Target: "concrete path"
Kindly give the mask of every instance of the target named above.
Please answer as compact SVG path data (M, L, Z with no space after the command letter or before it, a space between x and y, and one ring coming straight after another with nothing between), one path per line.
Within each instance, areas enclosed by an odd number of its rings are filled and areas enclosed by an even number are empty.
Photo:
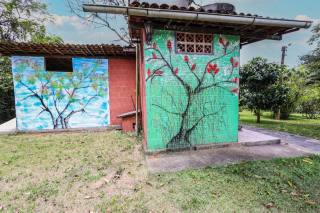
M279 144L281 141L282 140L278 137L265 134L262 134L257 131L247 129L243 128L240 132L239 130L238 139L239 143L243 144L241 145L251 146L262 145Z
M318 140L306 137L293 134L290 133L277 131L260 128L255 127L251 126L244 126L244 128L253 131L257 132L271 136L276 137L281 139L282 143L286 144L287 143L292 146L296 146L297 148L306 150L307 151L315 153L315 154L320 153L320 140Z
M304 137L291 135L287 133L282 133L252 128L246 128L241 131L239 135L239 141L242 134L242 143L234 144L230 146L203 150L178 152L155 154L157 155L151 155L145 156L150 173L178 171L188 169L203 168L209 166L217 166L237 163L245 161L256 160L266 160L276 158L285 157L283 158L291 157L306 156L314 154L320 154L320 143L319 141ZM254 147L248 143L253 137L260 138L260 142L268 138L272 140L279 138L284 141L280 143L263 143L259 144L258 142L252 143Z
M15 118L11 120L8 120L10 121L4 123L0 125L0 134L3 133L11 133L16 131L16 120Z

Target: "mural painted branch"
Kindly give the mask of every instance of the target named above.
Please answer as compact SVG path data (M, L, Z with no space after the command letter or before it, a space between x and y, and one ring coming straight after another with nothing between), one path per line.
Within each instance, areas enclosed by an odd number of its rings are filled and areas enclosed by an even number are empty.
M184 55L180 62L173 59L173 55L172 40L166 40L166 48L159 48L163 45L155 42L152 46L145 49L146 52L151 52L151 57L146 59L149 65L147 71L146 82L150 81L150 85L158 84L158 82L163 78L169 79L171 76L183 89L183 93L178 97L174 98L170 97L171 102L175 107L177 99L181 99L185 100L183 106L179 112L172 111L172 106L167 106L160 104L152 104L156 107L164 112L173 116L177 116L179 121L179 126L177 130L166 144L167 149L182 147L188 147L192 146L192 142L191 138L193 133L201 123L204 123L204 120L212 116L217 116L223 113L226 106L222 106L217 109L205 107L206 103L201 100L204 94L207 90L221 88L228 91L229 93L237 95L237 86L238 81L234 71L238 69L239 63L236 58L231 56L238 50L237 44L230 48L231 42L220 36L219 40L222 47L222 54L208 60L201 72L201 65L197 65L197 63L192 61L189 55ZM224 58L229 58L229 72L226 79L226 75L220 76L221 71L218 64L213 62L224 60ZM200 112L194 113L195 107L199 106ZM152 64L157 62L158 67L154 68ZM181 68L181 64L185 64L184 68ZM193 78L188 78L185 76L192 76ZM155 82L156 78L159 80Z
M26 106L34 108L33 112L38 112L35 116L28 119L33 119L42 123L38 128L53 129L65 129L75 127L76 120L81 119L77 114L81 114L81 117L85 118L89 121L91 116L94 123L96 119L100 119L98 126L102 124L107 124L109 120L102 120L110 113L107 111L108 89L107 85L108 81L107 68L106 60L96 59L74 59L74 68L73 72L49 72L44 69L43 58L31 57L18 57L13 59L13 72L15 80L15 87L18 98L18 108L23 106L22 103ZM95 109L92 113L92 109L88 109L93 105L105 108L100 113L107 114L100 117L97 113L99 108ZM52 125L47 124L45 117L49 116ZM26 113L21 110L17 112ZM40 108L39 112L36 108ZM20 125L24 125L23 121ZM82 122L81 126L85 126ZM23 109L28 111L28 108ZM25 125L29 127L32 125Z

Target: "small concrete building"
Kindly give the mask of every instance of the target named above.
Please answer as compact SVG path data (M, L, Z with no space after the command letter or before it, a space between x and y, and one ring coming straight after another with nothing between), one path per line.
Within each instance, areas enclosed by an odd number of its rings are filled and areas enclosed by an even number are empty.
M146 151L151 152L209 146L213 144L238 143L239 80L240 52L242 46L266 39L281 40L283 35L304 28L309 28L312 22L269 18L249 14L237 13L233 5L227 4L216 4L195 8L186 0L180 0L174 4L151 2L132 2L127 7L89 4L83 6L85 12L120 14L128 17L128 29L135 48L109 45L91 45L0 43L0 51L2 55L12 56L12 66L15 88L17 120L17 129L22 130L37 130L100 127L118 126L126 131L143 129L144 146Z
M256 15L237 13L234 6L230 4L218 3L195 8L188 0L174 1L157 1L151 0L143 2L137 1L129 3L128 7L91 4L83 4L84 12L119 14L127 16L131 38L136 44L138 53L141 107L145 149L150 152L165 150L173 150L206 146L219 143L238 143L238 131L239 81L240 50L241 46L266 39L281 40L283 35L304 28L309 28L312 22L282 19L267 18Z
M76 129L91 128L111 127L121 128L122 120L119 115L132 111L136 109L136 87L135 68L136 64L135 55L135 49L131 47L123 47L111 45L86 45L50 44L7 43L0 43L0 54L6 56L11 56L12 62L12 70L14 82L16 113L17 130L22 131L37 131L67 129L78 128ZM134 129L132 125L126 125L126 131L133 131Z

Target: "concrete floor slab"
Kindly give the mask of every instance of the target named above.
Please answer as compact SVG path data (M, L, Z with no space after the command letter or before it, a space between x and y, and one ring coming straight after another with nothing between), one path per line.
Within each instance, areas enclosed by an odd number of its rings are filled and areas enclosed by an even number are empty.
M296 157L306 155L310 155L311 153L301 150L295 148L288 145L281 144L277 144L256 146L243 146L239 144L236 146L224 147L220 148L203 150L191 151L178 152L172 153L163 153L155 155L150 155L146 156L147 165L151 173L166 172L180 171L181 170L203 168L209 166L218 166L237 163L245 161L256 160L265 160L282 157Z
M304 156L315 154L314 150L306 149L302 146L285 142L284 143L280 143L281 138L276 135L269 134L267 135L253 129L244 129L239 132L239 143L228 146L222 146L214 148L194 151L160 153L146 156L147 165L151 173L168 172L190 169L203 168L209 166L218 166L237 163L245 161L256 160L266 160L276 158L282 158Z
M320 140L318 140L306 137L289 133L266 129L254 127L252 126L245 126L245 130L246 129L256 132L262 133L262 134L280 138L283 143L287 143L291 145L291 146L295 146L301 149L309 150L310 151L316 154L320 153Z
M239 131L238 138L239 143L241 143L244 145L250 146L257 145L261 145L276 144L281 142L280 138L264 134L260 133L261 132L254 131L247 129L243 128L241 129L243 130Z
M16 120L15 118L10 120L9 121L4 123L0 125L0 133L11 133L16 131Z

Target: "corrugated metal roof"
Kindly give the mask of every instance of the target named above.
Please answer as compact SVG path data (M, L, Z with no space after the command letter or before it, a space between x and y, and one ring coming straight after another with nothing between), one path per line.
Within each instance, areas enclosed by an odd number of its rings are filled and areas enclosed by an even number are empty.
M241 13L233 12L217 11L209 10L211 9L206 10L203 8L202 7L196 8L192 6L188 7L189 8L184 7L180 7L176 5L160 4L158 4L154 3L150 4L147 2L143 2L135 1L130 4L131 7L150 8L157 9L165 9L179 11L191 11L209 13L221 14L230 15L235 15L251 17L267 18L271 18L269 17L265 17L257 15L257 14L245 13L239 12Z
M241 39L241 45L244 45L259 41L266 39L278 40L282 40L282 35L296 31L302 28L307 28L311 25L312 21L301 21L289 19L264 17L255 14L220 11L214 11L209 9L205 10L203 7L196 8L192 6L188 7L188 8L175 5L162 4L134 1L129 5L128 10L136 8L142 10L146 10L146 14L152 12L153 16L145 15L129 15L129 26L132 38L140 38L140 34L139 29L143 28L146 23L151 22L154 29L164 29L178 31L185 31L214 33L222 34L239 35ZM215 16L221 19L228 18L236 19L237 17L252 21L251 23L245 24L229 21L228 23L224 23L221 21L201 21L196 19L192 20L194 14L198 16L204 15ZM170 14L167 18L161 17L155 17L156 11ZM184 20L181 18L176 18L181 14L182 14L189 19ZM285 21L288 26L281 26ZM289 25L299 24L299 27ZM259 20L260 24L255 24ZM174 13L178 14L175 17ZM191 14L189 17L187 13Z

